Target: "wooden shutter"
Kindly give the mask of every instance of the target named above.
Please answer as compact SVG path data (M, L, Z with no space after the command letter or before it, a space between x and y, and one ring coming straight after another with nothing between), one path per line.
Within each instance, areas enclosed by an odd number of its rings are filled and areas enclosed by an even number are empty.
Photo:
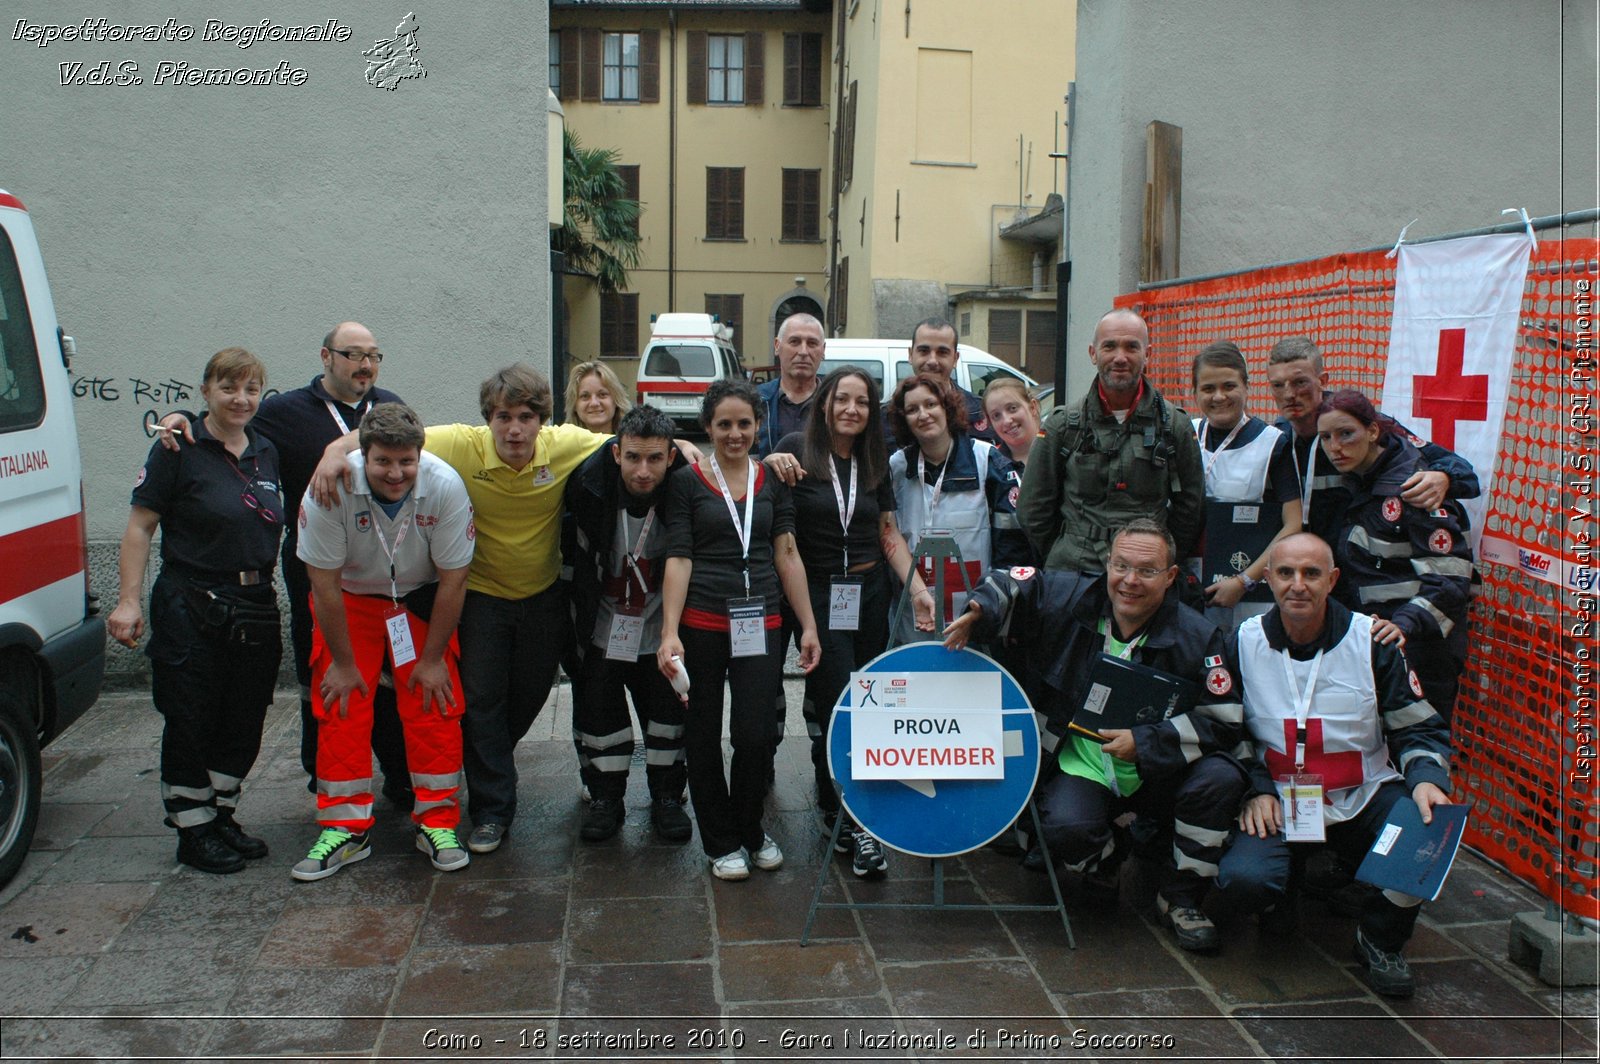
M781 238L785 240L800 240L800 177L802 171L784 168L781 173Z
M704 31L688 31L686 35L687 66L686 73L686 102L690 104L705 104L707 100L708 34Z
M616 357L618 348L620 299L616 293L600 293L600 352L603 357Z
M845 132L843 152L841 161L842 183L847 185L852 180L855 135L856 129L857 91L858 82L852 81L849 87L846 109Z
M570 27L559 30L560 48L561 52L559 58L561 89L559 98L564 101L578 99L580 87L580 33L578 29Z
M707 239L720 239L726 236L724 207L726 194L725 189L725 179L726 170L722 168L708 167L706 171L706 222L705 231Z
M640 204L639 212L632 224L632 228L635 235L639 234L642 211L642 204L640 192L640 167L636 164L619 164L616 168L623 184L625 198L631 199Z
M639 102L644 103L659 103L660 95L659 85L660 81L659 30L640 30L639 35Z
M619 294L621 306L619 315L621 349L618 357L635 358L640 354L640 346L638 342L639 320L639 295L635 293Z
M1022 311L1013 309L990 309L988 313L988 348L990 352L1010 365L1020 367L1022 363L1022 344L1023 316Z
M745 34L744 55L744 102L746 106L761 106L764 102L764 34L760 32L750 32Z
M799 102L806 106L818 106L822 105L821 76L823 55L821 35L814 33L800 34L800 61Z
M783 39L784 45L783 102L784 106L796 106L800 105L802 58L801 34L793 33L785 33Z
M744 219L744 168L727 168L725 222L727 231L726 236L730 239L744 239L743 223Z
M597 102L601 100L603 77L603 33L597 28L587 27L581 29L580 61L581 65L579 93L579 98L584 101Z
M820 179L821 169L799 170L800 182L799 206L800 210L800 239L809 240L819 240L821 236L820 229L820 200L821 196Z

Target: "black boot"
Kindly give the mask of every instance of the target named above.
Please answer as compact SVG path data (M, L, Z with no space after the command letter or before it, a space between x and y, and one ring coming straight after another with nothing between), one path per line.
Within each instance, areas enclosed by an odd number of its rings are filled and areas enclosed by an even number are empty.
M179 842L177 850L177 861L211 874L227 874L244 870L245 859L226 844L210 822L193 827L179 829Z
M265 858L268 854L268 846L264 840L246 833L236 820L231 809L219 809L216 818L212 823L215 833L225 845L243 857L251 860Z

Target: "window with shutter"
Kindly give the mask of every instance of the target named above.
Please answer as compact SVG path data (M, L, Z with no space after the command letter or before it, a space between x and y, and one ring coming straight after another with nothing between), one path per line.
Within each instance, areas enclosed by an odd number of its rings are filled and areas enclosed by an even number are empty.
M601 293L600 302L600 352L602 358L635 358L639 355L638 332L638 317L639 295L635 293L612 293Z
M744 168L707 167L706 240L743 240Z

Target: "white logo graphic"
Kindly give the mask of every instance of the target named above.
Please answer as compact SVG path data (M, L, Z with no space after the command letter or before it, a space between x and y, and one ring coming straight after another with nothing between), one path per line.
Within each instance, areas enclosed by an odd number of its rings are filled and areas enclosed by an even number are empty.
M376 41L373 47L362 52L367 59L366 81L373 86L393 91L403 79L426 77L426 72L416 57L418 51L417 32L419 25L413 13L408 13L396 28L394 39Z

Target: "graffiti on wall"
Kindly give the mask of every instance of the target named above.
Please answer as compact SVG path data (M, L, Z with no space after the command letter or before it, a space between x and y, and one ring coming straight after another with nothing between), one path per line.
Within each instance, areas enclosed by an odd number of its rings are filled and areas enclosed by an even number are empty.
M159 421L173 411L196 411L204 407L204 400L199 397L199 385L174 379L150 380L135 376L119 377L84 376L72 374L72 392L76 400L89 404L104 403L130 406L144 434L151 437L157 434ZM277 393L277 389L268 389L261 395L264 399Z

